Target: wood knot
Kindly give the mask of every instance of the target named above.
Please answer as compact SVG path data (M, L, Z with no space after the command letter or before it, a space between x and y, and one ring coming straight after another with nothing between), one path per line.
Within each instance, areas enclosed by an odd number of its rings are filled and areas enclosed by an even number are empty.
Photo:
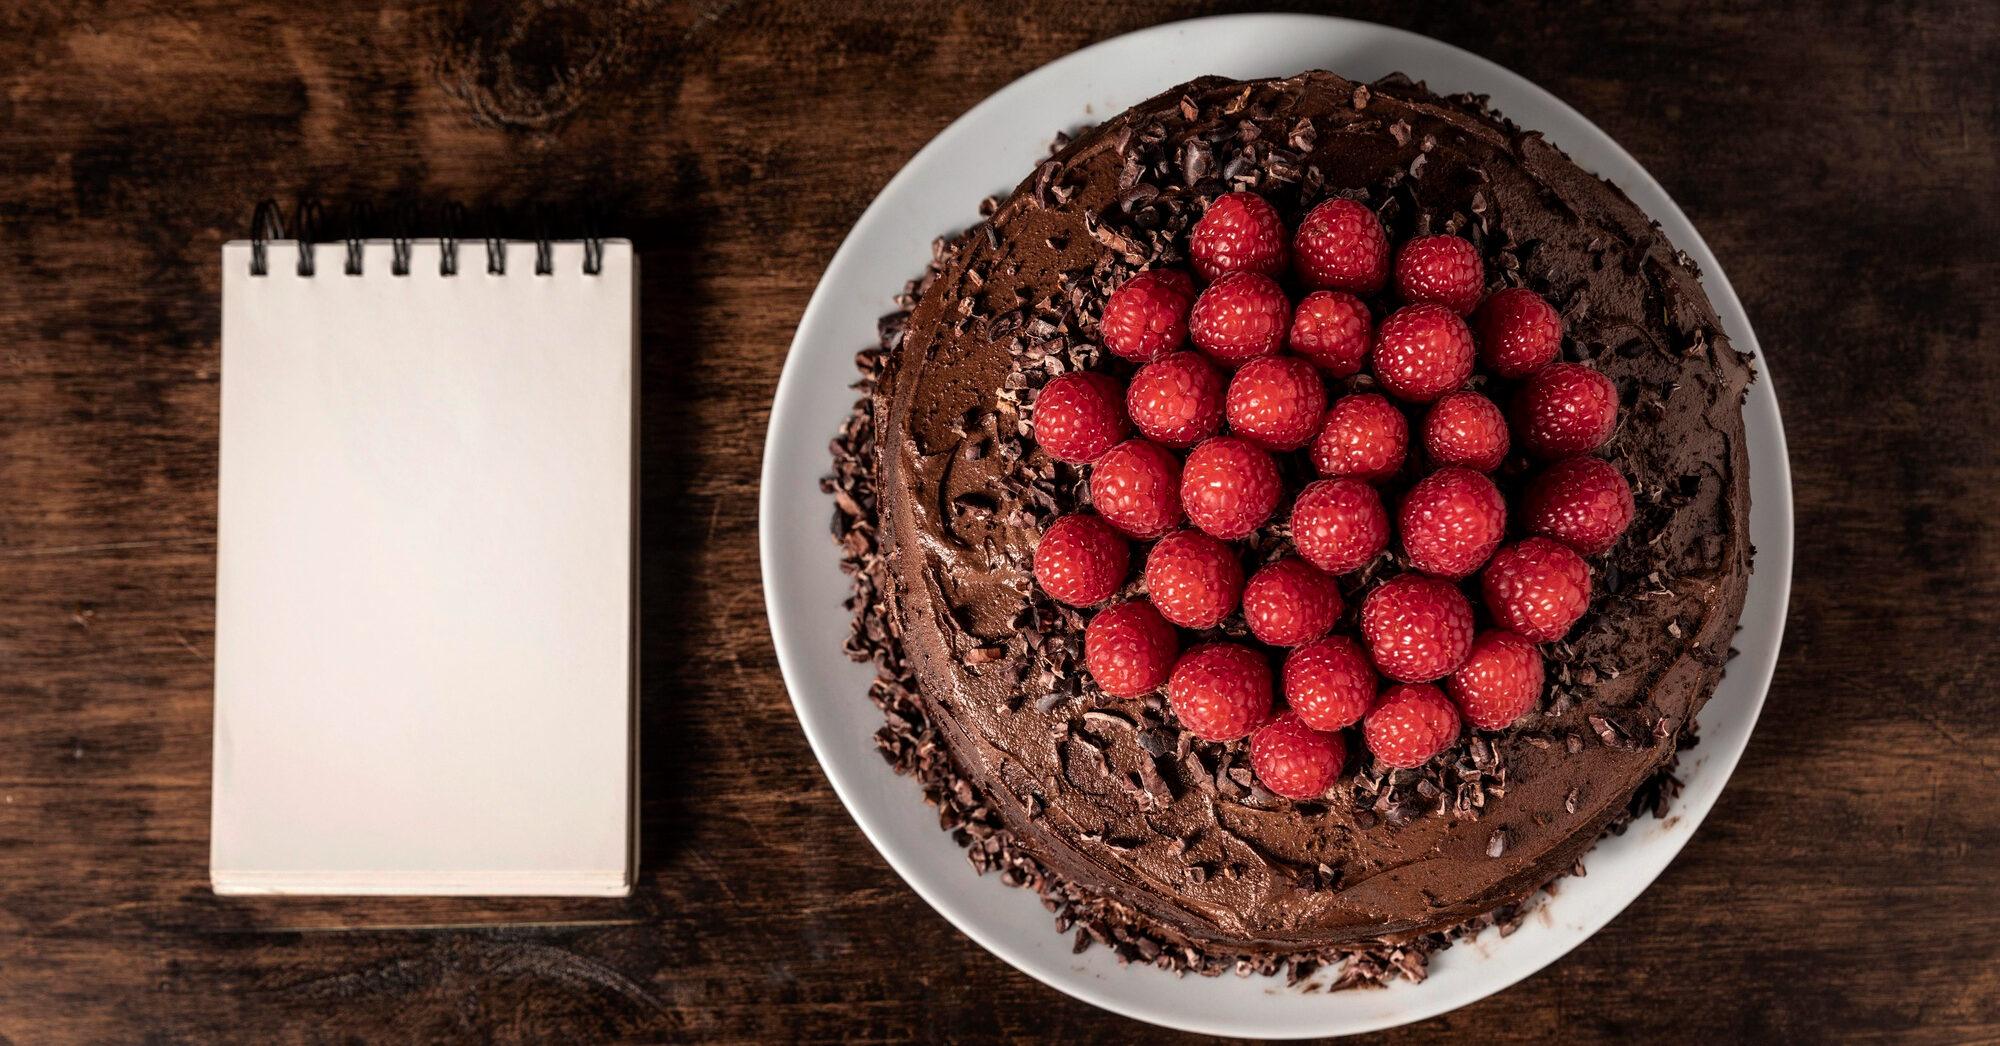
M609 78L629 66L644 44L658 36L655 25L658 0L464 0L444 10L437 32L437 74L444 89L467 105L474 119L483 124L530 130L546 129L571 115Z

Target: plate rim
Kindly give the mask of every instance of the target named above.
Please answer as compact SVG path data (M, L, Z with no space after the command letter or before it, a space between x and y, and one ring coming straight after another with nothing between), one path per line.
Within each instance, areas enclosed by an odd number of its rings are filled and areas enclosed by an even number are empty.
M1527 979L1592 937L1648 889L1675 859L1723 793L1751 738L1770 689L1787 622L1795 535L1788 446L1770 369L1740 299L1700 232L1654 176L1615 139L1553 93L1485 57L1420 33L1362 20L1311 14L1244 13L1175 20L1109 37L1053 59L1013 79L943 127L899 168L861 213L826 264L797 324L774 392L759 477L759 564L772 640L792 707L822 772L849 815L882 858L917 896L974 943L1038 982L1097 1007L1149 1024L1205 1034L1291 1038L1365 1033L1419 1021L1469 1005ZM1349 33L1380 34L1438 51L1513 94L1534 97L1598 138L1591 144L1627 166L1639 180L1623 189L1650 188L1665 205L1644 209L1655 222L1679 224L1672 241L1701 265L1704 289L1720 315L1741 317L1742 334L1731 333L1732 343L1756 359L1757 378L1749 392L1772 417L1770 461L1762 464L1776 475L1752 478L1753 484L1772 487L1751 502L1753 527L1761 513L1772 513L1780 539L1772 548L1757 548L1751 593L1769 596L1774 630L1768 647L1756 661L1742 744L1722 754L1705 773L1721 776L1713 796L1693 815L1687 832L1653 845L1667 848L1626 899L1586 920L1590 926L1548 955L1503 972L1469 997L1432 1004L1419 1000L1385 1019L1316 1026L1253 1027L1226 1019L1206 1022L1170 1019L1135 1008L1099 990L1087 974L1065 979L1049 976L983 931L953 903L930 891L854 795L859 782L846 782L825 753L813 713L800 698L807 681L786 654L788 643L774 571L774 548L788 536L778 530L775 500L784 447L780 438L786 404L812 392L801 388L799 360L810 350L811 333L830 306L832 275L859 249L857 233L882 221L885 204L918 178L918 168L964 128L988 120L1029 82L1154 35L1199 31L1259 32L1305 23ZM1169 976L1151 967L1134 966L1135 976ZM1421 992L1423 984L1400 984L1391 990ZM883 313L894 287L883 288ZM866 345L865 334L842 352Z

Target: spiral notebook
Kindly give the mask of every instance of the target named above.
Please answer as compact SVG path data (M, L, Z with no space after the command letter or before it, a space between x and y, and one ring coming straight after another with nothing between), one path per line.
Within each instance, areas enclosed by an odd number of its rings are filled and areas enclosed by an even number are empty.
M384 240L312 245L235 241L223 248L221 423L211 876L216 893L624 895L634 876L634 451L635 259L629 243Z

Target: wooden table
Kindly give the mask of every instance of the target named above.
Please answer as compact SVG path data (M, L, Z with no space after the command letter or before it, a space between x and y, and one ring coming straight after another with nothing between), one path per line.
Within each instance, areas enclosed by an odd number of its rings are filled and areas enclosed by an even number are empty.
M824 264L875 191L936 130L1007 81L1080 45L1196 9L1049 1L1021 14L1000 5L518 2L409 9L254 2L100 6L31 0L0 13L0 1038L19 1042L391 1039L1079 1039L1148 1033L1033 983L954 932L885 867L830 793L790 712L766 630L755 545L757 475L767 407L792 329ZM1574 16L1554 2L1444 13L1377 1L1347 12L1415 28L1484 54L1548 87L1600 124L1659 176L1724 260L1762 337L1789 421L1800 546L1786 648L1762 723L1727 793L1687 851L1631 909L1560 963L1507 992L1389 1040L2000 1038L2000 659L2000 290L1995 15L1974 1L1829 12L1610 5ZM339 199L599 204L644 251L644 857L639 889L620 901L223 901L206 889L220 242L244 234L255 199L303 192Z

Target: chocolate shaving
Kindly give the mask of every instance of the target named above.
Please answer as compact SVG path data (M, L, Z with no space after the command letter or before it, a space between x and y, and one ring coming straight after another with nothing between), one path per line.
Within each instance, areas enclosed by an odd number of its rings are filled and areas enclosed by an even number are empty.
M1635 740L1632 732L1618 722L1601 715L1591 715L1586 719L1606 747L1618 750L1636 750L1645 746Z
M1060 170L1060 164L1052 159L1042 162L1037 168L1033 194L1034 199L1043 207L1051 207L1054 202L1050 190ZM998 250L998 239L995 235L993 247Z
M1205 142L1191 137L1183 145L1180 157L1183 184L1191 187L1207 177L1213 165L1213 153L1211 147Z

